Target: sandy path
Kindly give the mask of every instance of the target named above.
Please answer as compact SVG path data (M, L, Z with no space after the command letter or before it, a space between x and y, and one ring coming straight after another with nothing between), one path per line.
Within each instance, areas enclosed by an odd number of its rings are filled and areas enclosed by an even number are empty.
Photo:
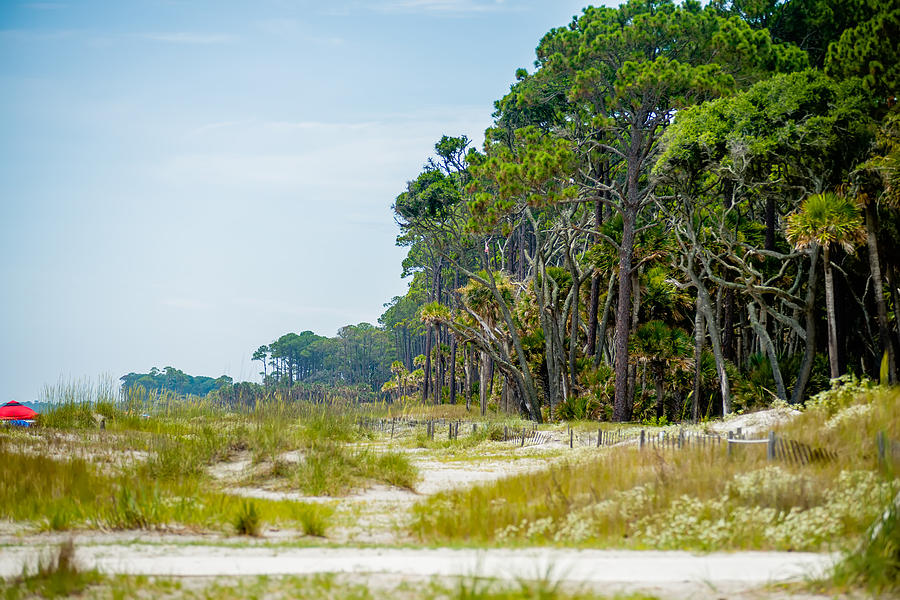
M95 543L77 546L77 560L85 567L94 567L107 574L136 574L166 576L221 576L298 575L318 573L383 574L414 578L440 576L479 576L510 580L547 578L552 581L583 585L598 590L642 590L670 597L690 597L701 590L740 593L771 583L801 580L806 577L823 574L835 558L825 554L771 552L748 552L696 555L685 552L577 550L551 548L474 550L468 549L394 549L233 547L161 544L157 545L138 544L128 545ZM8 577L21 574L23 566L36 564L42 550L30 545L0 547L0 576Z

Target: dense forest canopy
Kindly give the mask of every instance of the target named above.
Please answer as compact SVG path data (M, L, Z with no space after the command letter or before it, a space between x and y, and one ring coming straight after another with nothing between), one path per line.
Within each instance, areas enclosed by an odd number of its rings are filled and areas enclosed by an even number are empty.
M634 0L615 7L591 7L539 40L533 69L518 68L508 94L494 102L493 122L480 147L465 137L443 136L391 206L400 229L396 244L408 249L400 271L410 282L407 295L391 299L376 326L365 323L343 327L333 339L307 332L286 334L255 350L264 390L314 385L357 386L396 401L477 403L532 418L693 419L781 401L798 403L847 371L896 382L900 293L900 111L897 100L900 48L900 7L890 0L747 0L673 3L667 0Z
M393 208L402 232L397 242L410 248L403 272L416 274L407 297L393 301L398 341L416 340L425 351L420 387L423 399L441 401L444 385L457 390L456 371L465 374L467 395L476 369L480 374L481 399L534 418L588 416L619 420L698 417L780 400L798 402L847 370L896 381L898 279L897 211L898 112L896 99L900 8L888 1L793 0L786 2L628 2L616 8L593 7L542 37L533 70L519 69L508 94L495 103L494 122L479 150L463 138L444 137L420 173L397 198ZM408 316L418 304L418 322Z

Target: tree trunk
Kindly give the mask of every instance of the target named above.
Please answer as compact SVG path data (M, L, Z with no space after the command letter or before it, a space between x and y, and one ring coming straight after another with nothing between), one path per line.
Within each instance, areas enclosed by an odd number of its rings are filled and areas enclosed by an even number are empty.
M776 213L776 208L775 199L772 197L766 198L765 221L766 228L765 235L765 249L769 251L775 251L775 233L776 225L775 221Z
M695 368L693 384L692 405L692 421L695 423L699 422L699 416L700 396L702 392L701 364L702 358L702 352L705 340L704 325L704 320L698 299L696 303L695 324L695 331L694 362Z
M597 338L597 345L596 352L594 356L594 367L599 365L606 349L606 334L610 313L610 309L613 298L613 294L616 277L613 272L610 276L603 310Z
M473 367L474 353L471 348L471 344L466 343L464 347L464 366L465 374L464 391L466 402L466 411L468 412L471 408L471 400L473 380Z
M718 374L722 399L723 416L729 414L731 409L730 387L721 346L720 330L716 321L708 291L693 268L693 256L689 257L688 273L698 293L698 300L705 319Z
M787 394L774 346L770 337L766 329L759 321L756 314L756 305L751 301L747 305L748 315L751 325L757 333L768 357L776 386L777 394L780 399L787 402Z
M723 332L722 336L723 352L725 358L734 361L735 357L734 314L734 309L735 289L728 288L725 292L725 296L723 310L723 319L722 324Z
M592 277L589 303L587 349L587 356L594 356L597 342L599 293L601 276L596 270Z
M838 378L840 373L838 361L838 346L836 326L836 315L834 301L833 276L830 261L830 246L826 244L823 248L826 292L826 303L828 338L829 363L831 378L834 379Z
M457 341L455 335L451 339L450 375L450 388L449 392L450 396L449 401L451 405L456 405L456 388L457 384L456 373L457 345Z
M815 297L816 299L817 275L818 245L813 245L810 249L810 270L807 285L807 295L804 309L806 326L806 337L803 358L791 399L792 404L799 404L803 399L804 394L810 375L816 352Z
M441 404L443 401L443 395L442 395L446 372L445 369L446 365L445 358L443 354L443 346L440 335L441 329L440 324L438 327L438 333L437 356L438 360L434 400L434 404Z
M569 385L570 395L574 395L576 386L577 375L576 370L576 352L578 344L579 332L579 326L580 282L577 270L573 265L571 271L573 286L572 292L573 296L570 311L569 362Z
M480 381L479 385L480 401L480 406L481 416L485 416L486 412L488 393L489 363L489 357L487 353L482 351L481 356Z
M881 341L883 352L888 356L888 366L889 384L897 384L896 356L890 331L885 302L881 268L876 235L876 218L871 201L865 205L865 219L870 270L873 280L879 327L879 337Z
M613 420L619 422L628 421L629 403L632 399L628 397L628 345L631 329L632 267L635 221L636 215L626 207L623 216L623 236L619 254L619 289L614 346L615 350L615 392L613 412Z
M596 348L596 339L598 323L598 309L600 285L601 274L595 269L592 276L590 297L588 309L588 326L587 349L587 356L593 356ZM602 221L602 212L603 204L599 199L595 201L594 210L594 227L599 229ZM601 242L599 235L594 234L594 244Z
M425 361L424 372L423 395L423 404L427 403L431 385L431 359L433 339L433 326L429 325L426 329Z

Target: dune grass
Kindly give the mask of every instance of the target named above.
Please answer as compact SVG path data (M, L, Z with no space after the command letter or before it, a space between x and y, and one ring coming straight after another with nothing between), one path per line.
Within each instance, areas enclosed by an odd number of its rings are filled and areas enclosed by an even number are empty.
M156 479L148 472L140 470L127 474L112 475L103 473L94 465L80 458L56 458L25 454L10 450L0 437L0 517L17 521L32 522L44 529L56 531L87 528L122 529L207 529L228 531L242 510L242 498L214 491L198 479L183 478L175 480ZM260 500L256 502L261 521L285 524L296 522L293 503L286 501Z
M798 465L765 461L765 445L736 447L729 458L723 446L680 450L619 448L567 463L464 490L442 493L416 504L410 532L423 542L485 545L510 544L550 544L615 547L710 550L745 549L822 550L851 547L900 488L892 472L878 470L874 456L874 433L881 428L894 435L900 425L900 392L884 390L819 399L805 413L781 429L778 434L837 452L837 461Z
M214 598L224 600L251 598L266 598L270 600L310 598L353 600L534 600L654 600L654 596L639 593L606 595L589 589L571 589L550 578L509 582L477 577L415 579L399 581L392 578L369 578L363 583L354 575L320 574L304 576L209 578L195 578L189 581L182 578L92 574L80 587L82 597L101 599L136 598L163 598L195 600ZM31 579L27 588L21 585L22 581L0 582L0 590L6 598L15 599L26 597L35 592L45 597L54 597L47 586L38 584L36 579Z
M413 489L419 473L401 452L377 452L357 445L373 435L357 426L358 410L284 401L276 397L248 406L224 406L199 398L176 399L170 393L148 394L139 389L112 404L109 386L75 382L46 388L44 399L55 402L33 429L0 431L0 517L29 522L45 530L64 530L84 528L131 529L163 529L180 528L251 532L258 527L243 527L252 522L280 525L294 524L311 535L323 535L330 525L330 511L296 511L294 502L255 500L251 512L246 501L227 492L210 474L210 466L248 456L259 474L288 482L288 488L314 494L340 495L377 482ZM287 451L299 451L301 458L299 465L280 458ZM106 429L100 430L93 415L100 412L106 420Z

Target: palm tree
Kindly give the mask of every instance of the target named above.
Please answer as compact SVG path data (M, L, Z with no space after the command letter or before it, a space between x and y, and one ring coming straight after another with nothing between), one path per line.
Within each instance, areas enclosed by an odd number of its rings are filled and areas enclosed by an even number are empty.
M631 355L637 360L647 363L653 376L656 388L656 416L658 420L663 416L664 406L664 386L666 369L673 367L683 368L692 362L693 342L690 336L681 329L669 327L664 321L654 320L639 326L633 334L630 346Z
M839 373L833 277L830 260L830 250L833 244L838 244L851 253L854 247L864 242L866 238L863 220L854 202L844 196L829 191L811 195L806 198L798 211L788 216L787 235L789 241L799 249L817 245L823 248L828 334L829 365L832 379L837 378Z

